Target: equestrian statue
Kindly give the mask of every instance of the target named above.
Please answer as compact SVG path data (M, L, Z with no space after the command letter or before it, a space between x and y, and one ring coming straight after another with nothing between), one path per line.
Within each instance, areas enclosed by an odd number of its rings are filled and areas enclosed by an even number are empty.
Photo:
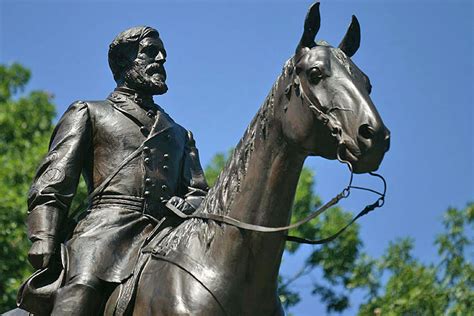
M324 41L314 41L320 27L319 2L310 7L304 23L304 30L294 55L288 59L265 100L243 135L214 186L208 189L192 134L176 123L153 101L152 96L166 92L165 49L157 31L148 27L132 28L121 33L110 45L109 62L117 84L116 90L104 101L75 102L64 114L53 134L49 152L39 169L29 195L28 230L33 244L29 254L31 263L40 270L21 287L19 295L19 306L37 315L264 315L285 315L277 293L278 274L286 240L316 243L285 235L288 230L307 221L290 225L291 209L298 181L305 159L312 155L346 163L352 173L369 173L374 175L389 147L390 135L370 97L371 85L368 77L350 60L360 46L360 26L354 15L347 33L337 48ZM77 220L77 224L68 226L68 211L81 172L89 188L89 208ZM316 216L349 194L350 186L312 215ZM356 218L383 204L384 192L376 203L367 207ZM46 281L48 277L55 281L53 289ZM40 308L33 297L43 300ZM19 315L26 312L17 310L9 313Z

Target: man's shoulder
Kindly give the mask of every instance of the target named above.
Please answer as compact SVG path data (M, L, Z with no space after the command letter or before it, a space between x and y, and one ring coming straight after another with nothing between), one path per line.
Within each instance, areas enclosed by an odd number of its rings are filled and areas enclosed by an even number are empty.
M66 112L75 111L87 110L90 114L96 112L105 112L110 111L111 107L111 103L110 100L106 99L104 100L78 100L73 102L69 107Z
M67 110L69 110L73 109L88 108L102 107L106 106L110 104L110 101L106 99L107 100L77 100L71 103Z

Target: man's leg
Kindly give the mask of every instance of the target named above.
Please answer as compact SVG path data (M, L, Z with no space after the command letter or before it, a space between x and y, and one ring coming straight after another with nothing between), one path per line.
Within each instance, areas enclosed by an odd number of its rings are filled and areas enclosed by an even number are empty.
M66 285L59 289L56 295L53 310L51 315L56 316L71 315L69 316L95 315L99 315L102 310L109 293L110 285L94 276L89 274L87 274L74 276Z

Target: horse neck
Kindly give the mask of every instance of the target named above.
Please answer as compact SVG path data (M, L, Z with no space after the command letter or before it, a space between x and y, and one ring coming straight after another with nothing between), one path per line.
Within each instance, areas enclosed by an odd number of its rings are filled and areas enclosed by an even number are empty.
M282 102L286 101L283 90L291 79L287 69L292 68L291 58L285 66L282 74L276 81L267 97L234 150L230 159L203 203L203 211L213 213L228 215L246 222L258 225L277 225L282 226L288 223L290 216L290 210L299 176L304 161L307 156L304 152L286 141L282 131L281 119L284 114Z
M212 198L205 201L204 209L209 212L224 214L244 222L258 225L275 227L280 226L285 226L289 223L291 215L291 209L298 180L306 156L303 152L287 142L283 136L281 120L285 97L283 91L287 84L287 76L282 75L277 81L257 114L247 129L243 137L235 149L227 165L209 194ZM253 254L248 265L252 269L248 273L254 275L248 279L255 285L249 284L248 292L252 294L252 287L258 292L251 295L273 295L276 289L278 272L284 247L285 237L283 233L264 234L260 233L244 232L246 247ZM262 290L262 283L268 288Z
M279 122L269 118L264 124L258 117L255 132L257 134L252 145L245 148L240 158L245 158L243 173L238 182L238 188L227 211L229 216L248 223L265 226L284 226L288 224L291 214L291 208L298 180L305 157L292 146L283 140ZM243 163L243 159L237 159ZM266 127L261 126L266 123ZM266 136L261 135L266 132Z

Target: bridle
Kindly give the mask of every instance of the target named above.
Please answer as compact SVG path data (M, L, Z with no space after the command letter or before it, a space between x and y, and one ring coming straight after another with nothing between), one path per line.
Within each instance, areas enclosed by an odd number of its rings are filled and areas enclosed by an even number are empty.
M350 226L361 217L378 208L384 206L387 187L386 181L382 175L373 172L369 172L370 175L381 179L384 186L382 193L372 189L353 185L354 174L352 164L341 157L341 151L345 146L340 136L339 129L333 122L330 116L329 116L317 107L310 99L305 92L301 84L299 84L299 77L296 73L298 79L297 83L299 86L297 87L303 104L306 101L309 108L317 120L330 129L331 133L337 140L337 146L336 150L337 154L337 159L342 163L346 164L350 171L350 176L348 185L335 197L316 211L311 213L319 215L330 207L326 207L327 204L333 204L331 203L334 199L336 205L341 199L348 198L351 192L351 189L364 190L378 195L379 197L374 203L366 205L364 209L363 209L344 226L331 236L318 240L314 240L293 236L287 236L287 240L300 243L311 244L323 244L331 241L338 237L342 233Z
M315 240L286 235L286 241L308 244L323 244L332 241L345 231L351 225L361 217L378 208L384 205L387 186L386 181L381 175L371 172L369 174L382 180L384 188L382 193L372 189L352 185L354 176L353 169L351 163L341 158L340 151L344 145L340 137L337 127L329 116L320 110L309 98L303 90L301 86L299 86L299 94L303 103L308 102L307 106L311 109L316 119L330 128L332 135L335 136L338 142L337 149L337 157L339 161L348 165L350 172L350 177L348 185L338 194L328 202L312 212L305 218L295 223L286 226L278 227L273 227L263 226L246 223L225 215L197 212L190 214L185 214L169 201L166 205L174 214L183 219L189 219L193 218L205 220L211 220L254 232L271 233L285 231L298 227L310 221L320 215L331 207L334 206L341 200L349 197L352 189L365 190L373 193L379 196L375 202L367 205L343 227L334 234L323 239ZM285 91L286 95L293 84L299 85L299 77L298 81L289 85Z

